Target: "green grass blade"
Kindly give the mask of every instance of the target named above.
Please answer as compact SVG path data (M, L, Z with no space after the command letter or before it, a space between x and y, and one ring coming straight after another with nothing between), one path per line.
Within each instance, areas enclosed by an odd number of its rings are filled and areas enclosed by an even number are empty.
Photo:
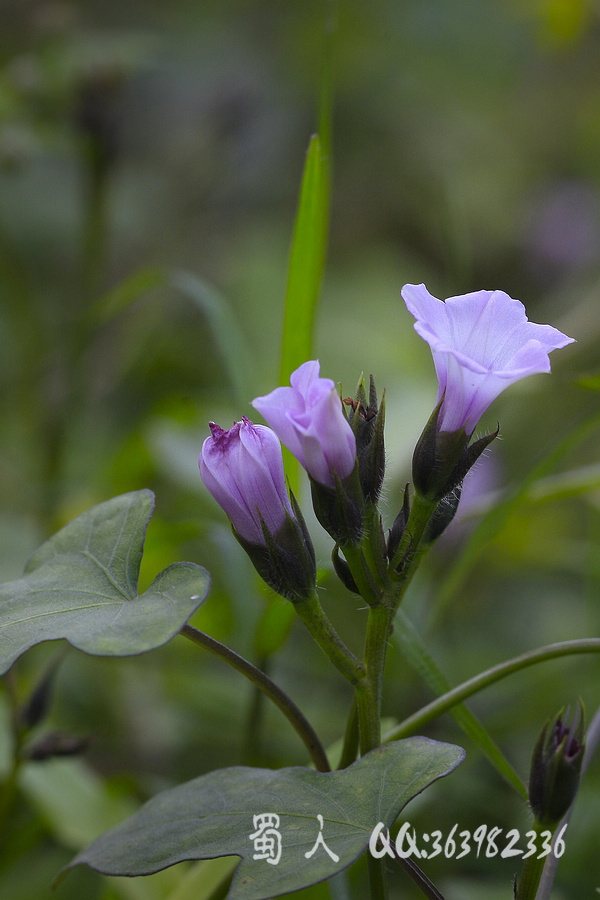
M493 506L483 518L456 561L449 569L440 588L436 605L432 615L432 621L437 619L445 607L461 590L470 572L482 552L500 532L511 515L519 504L535 498L535 486L537 482L546 477L555 465L570 451L589 436L600 425L600 415L595 414L569 433L532 468L519 487L514 490L503 500ZM529 497L533 490L534 498Z
M170 284L189 299L206 318L219 349L237 401L243 409L247 408L249 400L253 395L255 380L254 367L248 346L236 317L223 296L211 285L191 273L184 271L176 271L170 274Z
M94 305L91 312L95 324L101 324L120 313L133 303L139 300L146 294L151 291L164 286L168 281L168 271L159 267L151 266L136 271L121 281L113 288L102 296Z
M397 616L394 637L407 661L423 679L438 697L450 691L451 685L430 653L416 629L403 611L399 610ZM461 728L486 757L498 772L519 794L523 799L527 800L527 792L520 778L486 730L473 713L463 704L457 704L449 710Z
M304 170L290 256L285 303L280 374L279 384L287 384L291 373L300 365L312 357L313 326L326 255L329 204L329 184L328 161L324 156L319 135L313 135L309 145ZM297 491L298 481L298 465L286 450L284 457L285 467L292 490Z
M280 376L280 383L287 384L291 372L310 357L312 349L312 337L314 317L324 267L327 239L328 205L328 186L327 163L323 156L319 135L314 135L310 140L303 176L291 250L286 293Z

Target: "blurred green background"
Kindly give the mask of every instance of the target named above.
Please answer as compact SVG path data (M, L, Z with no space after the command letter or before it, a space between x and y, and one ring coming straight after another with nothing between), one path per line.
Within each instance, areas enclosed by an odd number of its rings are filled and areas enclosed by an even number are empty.
M18 577L31 550L74 515L118 493L150 486L158 498L143 563L143 584L173 560L189 559L210 569L214 588L193 623L266 668L301 706L328 746L343 733L350 691L301 629L261 586L199 478L196 459L212 418L225 427L250 411L249 401L277 385L287 265L300 179L309 137L316 129L326 33L335 31L331 224L328 260L313 339L322 372L351 393L362 370L386 390L388 481L383 505L388 528L398 511L414 445L433 406L437 389L428 347L416 335L399 293L405 282L424 282L437 297L497 287L524 301L532 321L552 323L578 341L552 357L553 373L512 387L482 419L481 431L501 423L501 436L465 488L464 515L431 553L405 604L452 683L544 642L599 635L600 481L598 405L600 385L600 12L587 0L259 0L80 3L0 0L0 578ZM51 897L49 882L77 848L154 792L220 766L305 764L303 747L279 713L258 703L243 678L180 638L141 658L110 661L67 651L57 675L51 713L41 727L90 738L84 758L30 765L0 851L0 896L13 900ZM536 736L547 718L581 696L591 717L600 702L600 663L591 656L556 661L514 676L470 703L524 780ZM447 715L426 733L467 747L467 760L455 775L423 794L410 815L419 831L495 825L527 831L528 811ZM578 797L553 898L588 897L599 887L600 763L594 759ZM127 882L76 871L51 895L62 898L203 900L216 873L184 865L159 876ZM428 870L448 900L510 898L515 861L470 857L458 862L434 860ZM359 650L365 614L330 574L330 540L311 519L328 612L352 647ZM448 590L482 508L490 509L490 491L510 492L557 447L563 448L480 546ZM399 721L433 696L391 644L384 715ZM55 657L57 646L35 647L13 667L13 690L24 700ZM276 636L258 624L268 607L290 635L275 655L268 652ZM393 880L393 897L420 897L400 872ZM7 738L0 738L0 776L7 766ZM351 875L360 897L364 874L360 863ZM330 896L324 886L301 894L316 900ZM233 345L240 365L233 373L225 358ZM0 724L8 715L5 693L0 693Z

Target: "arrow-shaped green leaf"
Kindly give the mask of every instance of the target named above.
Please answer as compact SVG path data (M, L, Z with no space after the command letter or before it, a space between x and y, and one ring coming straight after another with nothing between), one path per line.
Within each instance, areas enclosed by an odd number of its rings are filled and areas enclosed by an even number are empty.
M347 867L367 848L373 829L381 822L389 827L403 807L434 781L452 772L465 757L462 748L417 736L377 748L346 769L324 774L304 768L285 768L277 771L239 767L215 771L157 795L130 818L104 834L75 858L68 868L84 863L102 874L135 876L150 874L182 861L235 855L242 858L228 895L229 900L264 900L292 892L329 878ZM277 862L267 859L254 839L264 823L263 835L273 838L275 856L279 845L273 829L280 835L280 856ZM322 819L322 841L315 847L321 828L320 815ZM271 814L270 825L259 817ZM330 856L323 844L337 857L337 861Z
M43 641L65 638L75 647L94 655L130 655L144 652L166 643L177 633L207 596L210 575L201 567L191 563L176 563L163 570L143 594L137 595L137 585L147 525L152 513L154 498L151 491L142 490L116 497L80 515L45 543L30 559L22 578L0 585L0 673L6 671L19 656L32 646Z

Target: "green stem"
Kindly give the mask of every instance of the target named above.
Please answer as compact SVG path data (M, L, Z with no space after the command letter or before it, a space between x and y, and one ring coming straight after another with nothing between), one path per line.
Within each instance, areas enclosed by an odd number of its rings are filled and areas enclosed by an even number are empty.
M381 741L380 726L383 683L390 626L390 614L385 605L370 607L365 640L364 665L367 675L364 685L357 688L357 705L358 709L361 755L380 745Z
M338 769L343 769L355 762L358 750L359 736L357 706L356 701L354 698L351 708L346 727L341 757L339 762Z
M515 900L535 900L538 888L545 862L545 858L540 858L536 855L532 855L524 861L520 877L517 884L517 889ZM535 819L532 830L537 834L534 840L537 847L537 838L544 830L548 830Z
M10 770L4 783L0 785L0 840L9 826L11 812L13 807L18 787L18 776L22 761L21 753L25 735L25 731L20 720L20 706L18 698L15 669L13 665L6 674L5 680L7 695L10 706L10 721L12 736L12 761Z
M322 609L318 596L315 592L305 600L294 603L295 610L310 632L317 643L336 667L351 683L355 685L364 678L364 669L360 661L346 646L333 627L330 621Z
M371 606L380 602L381 592L377 583L366 561L362 546L354 546L349 545L340 547L342 551L350 569L353 578L362 598Z
M443 896L436 887L414 861L409 858L405 859L395 856L394 861L401 866L409 876L418 886L422 893L430 900L444 900Z
M385 900L388 896L387 881L385 871L385 858L379 859L374 858L370 853L367 854L370 887L371 891L370 900Z
M20 757L15 755L10 772L2 785L0 785L0 844L5 833L9 825L10 816L17 792L18 780L18 775L21 763Z
M249 679L254 684L279 708L288 719L305 745L317 770L324 772L330 771L330 767L323 747L316 733L301 711L291 699L271 679L245 659L221 643L190 625L186 623L180 633L198 645L203 647L226 662Z
M582 653L600 653L600 639L590 638L557 643L541 647L499 664L470 679L428 704L406 719L384 736L383 743L403 738L413 733L443 713L492 684L513 673L542 662L564 656Z
M394 606L394 612L398 607L409 583L422 558L431 545L423 542L423 536L428 523L436 509L437 503L427 499L416 493L413 498L409 518L401 540L390 566L392 571L402 564L401 581L397 588Z

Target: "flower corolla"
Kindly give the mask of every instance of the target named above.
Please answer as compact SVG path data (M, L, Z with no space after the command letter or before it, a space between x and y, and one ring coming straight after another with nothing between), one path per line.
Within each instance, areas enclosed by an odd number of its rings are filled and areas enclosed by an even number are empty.
M550 371L549 353L574 341L552 326L529 322L523 304L501 291L479 291L452 297L442 301L431 295L424 285L407 284L402 289L402 296L410 313L416 318L414 329L430 345L439 385L437 403L441 403L437 423L438 431L456 432L464 428L466 435L471 435L480 418L491 403L509 385L530 375Z
M262 425L256 425L244 416L241 421L235 423L231 429L225 430L214 423L210 423L211 435L204 441L199 459L200 473L205 486L228 516L237 534L246 541L259 545L266 546L262 521L270 534L275 534L285 522L286 514L294 518L286 489L280 441L272 430Z
M356 440L351 427L344 414L340 398L331 379L319 377L320 365L318 359L304 363L291 374L289 387L278 387L267 395L255 398L252 403L283 443L298 460L316 482L331 487L335 485L336 475L341 481L352 473L356 460Z

